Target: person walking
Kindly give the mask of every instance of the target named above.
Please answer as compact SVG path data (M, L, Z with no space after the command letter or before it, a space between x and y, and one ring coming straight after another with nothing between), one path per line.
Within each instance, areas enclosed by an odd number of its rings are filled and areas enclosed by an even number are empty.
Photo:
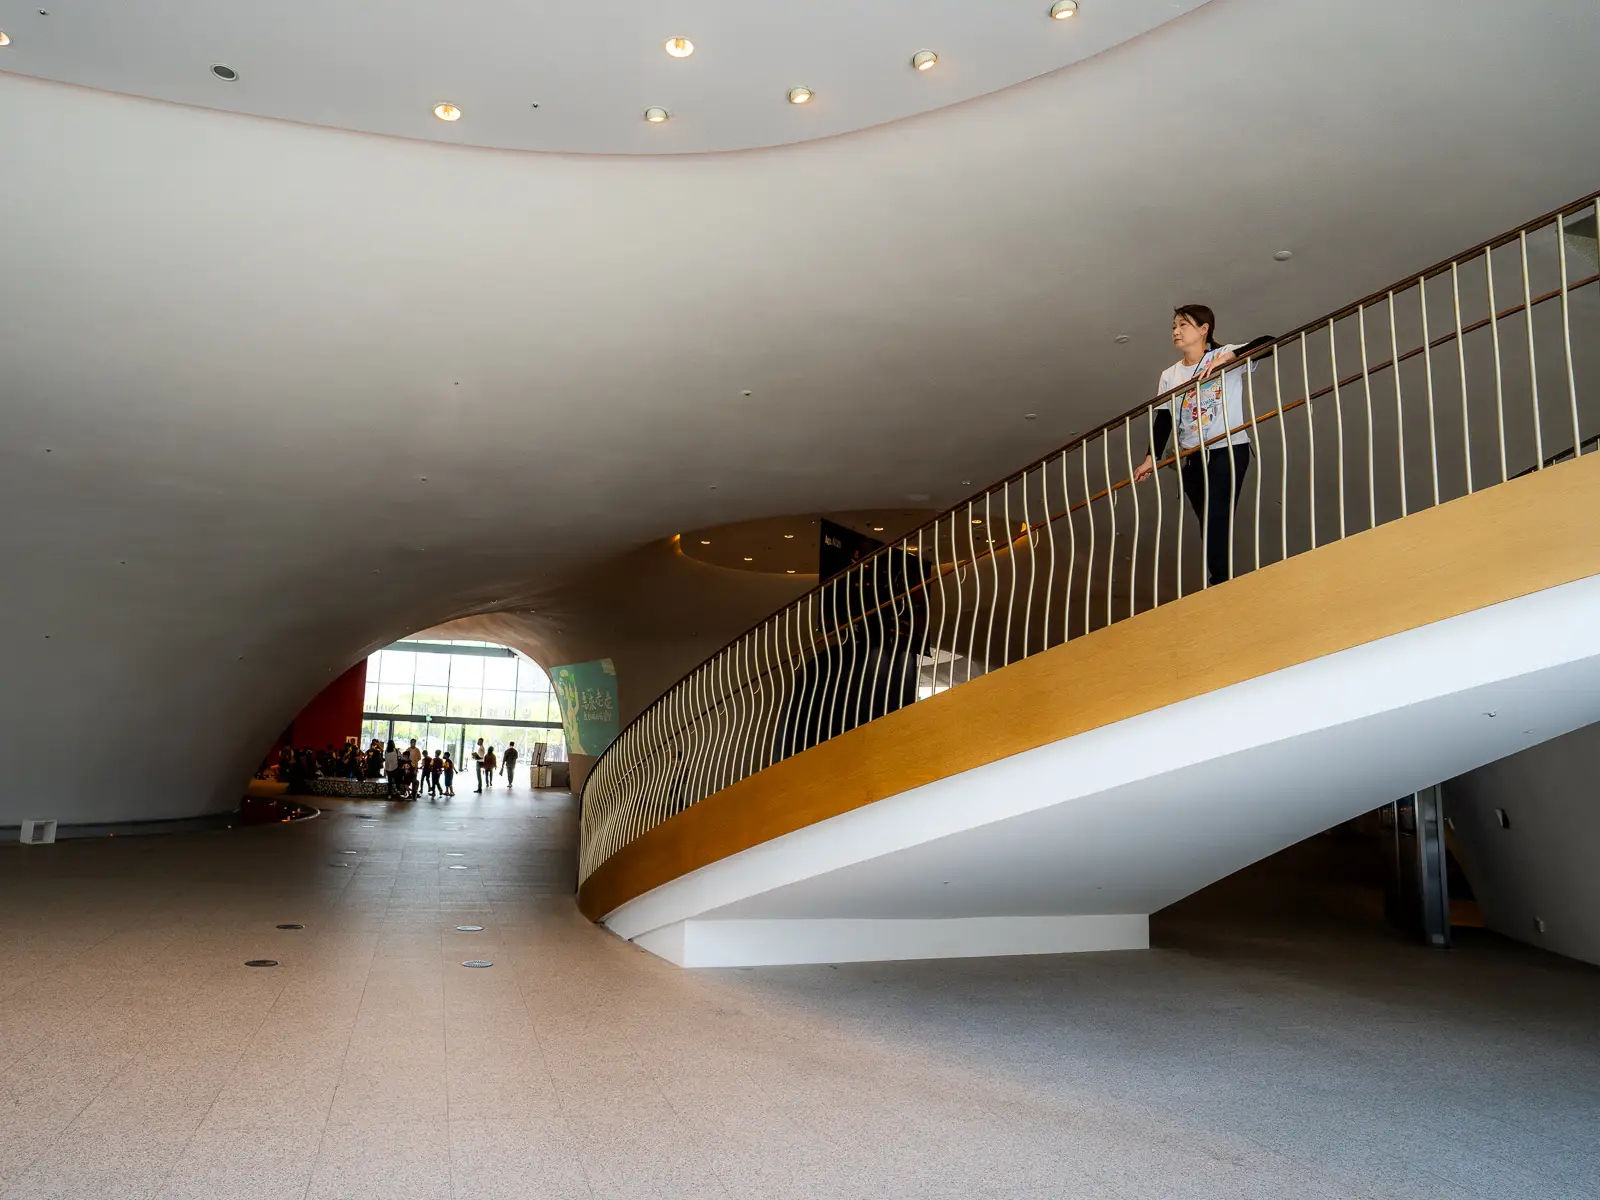
M399 784L400 756L396 749L394 741L389 740L384 751L383 765L390 798L395 798Z
M508 788L513 787L515 767L519 756L513 741L507 746L502 759L502 772L505 777Z
M455 767L450 752L446 751L443 756L442 771L444 794L448 797L453 797L455 794L453 790L453 780L455 772Z
M410 758L411 768L410 778L411 786L411 797L415 798L420 795L421 777L421 764L424 754L413 737L410 741L406 754Z
M486 748L484 755L482 771L484 781L491 789L496 770L497 762L495 753L492 745ZM479 791L484 790L481 785Z
M1273 340L1264 336L1244 345L1219 345L1215 339L1216 318L1211 308L1198 304L1185 304L1174 310L1171 337L1182 358L1162 372L1157 389L1161 395L1194 381L1197 386L1173 395L1154 415L1151 448L1132 476L1136 484L1154 473L1155 461L1163 456L1176 419L1182 488L1201 527L1208 586L1224 582L1233 575L1234 514L1253 453L1245 424L1243 369L1225 370L1237 357Z
M440 782L443 770L443 760L441 751L435 751L434 756L430 763L428 782L430 798L436 797L440 789Z
M483 789L483 777L485 748L484 739L480 737L477 741L471 755L474 762L477 784L476 791L481 793Z

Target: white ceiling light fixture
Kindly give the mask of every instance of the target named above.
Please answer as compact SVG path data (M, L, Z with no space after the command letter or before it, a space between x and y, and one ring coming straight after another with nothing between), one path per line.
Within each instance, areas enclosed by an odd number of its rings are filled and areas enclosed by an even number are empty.
M1282 262L1289 261L1293 256L1293 251L1286 249L1282 249L1275 252L1272 257L1275 261Z
M210 70L215 77L226 82L233 82L238 80L238 72L230 66L220 63L211 65Z
M11 41L10 37L4 31L0 31L0 48L9 45Z
M644 118L648 123L659 124L666 122L669 118L670 114L665 108L657 106L653 106L646 109L644 113Z
M939 61L938 55L933 51L924 49L915 53L911 60L911 65L915 70L924 72L933 68Z
M809 87L799 86L790 89L787 95L789 103L795 105L801 105L809 103L815 94Z
M1050 9L1049 15L1052 19L1060 21L1070 19L1076 15L1079 7L1078 0L1055 0Z
M667 53L674 58L688 58L694 51L694 45L691 40L680 36L675 36L666 40L664 47Z
M433 112L436 117L442 121L449 122L454 122L460 119L462 112L457 106L447 102L438 104L434 107Z

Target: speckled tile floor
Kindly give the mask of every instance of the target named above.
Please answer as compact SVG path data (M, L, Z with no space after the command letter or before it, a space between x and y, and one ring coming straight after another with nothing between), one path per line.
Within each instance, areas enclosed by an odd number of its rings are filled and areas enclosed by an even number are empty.
M1151 953L684 973L584 922L570 900L575 817L570 796L519 792L438 804L333 803L313 822L205 833L0 847L0 1196L125 1198L696 1197L1597 1197L1600 1186L1600 972L1479 934L1448 954L1407 946L1370 919L1283 908L1271 887L1227 883L1158 918Z

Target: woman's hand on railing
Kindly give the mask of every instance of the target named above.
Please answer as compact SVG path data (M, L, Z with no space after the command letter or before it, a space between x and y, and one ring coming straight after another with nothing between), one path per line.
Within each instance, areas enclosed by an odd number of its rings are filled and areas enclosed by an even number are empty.
M1233 350L1225 349L1218 353L1200 375L1201 380L1207 378L1235 361L1237 357Z
M1147 455L1143 461L1133 472L1133 480L1136 484L1147 479L1153 474L1155 467L1152 455Z

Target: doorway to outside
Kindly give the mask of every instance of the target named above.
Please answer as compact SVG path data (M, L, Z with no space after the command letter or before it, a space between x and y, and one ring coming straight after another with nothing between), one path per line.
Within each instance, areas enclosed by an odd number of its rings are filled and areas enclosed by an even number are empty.
M512 648L493 642L420 638L399 641L369 656L361 738L363 748L373 739L405 748L413 738L426 753L449 752L468 787L474 786L471 751L480 737L501 761L507 744L515 743L518 754L514 785L519 791L537 786L567 786L568 779L567 751L558 702L548 676L537 663ZM496 776L495 787L505 788L504 776Z

